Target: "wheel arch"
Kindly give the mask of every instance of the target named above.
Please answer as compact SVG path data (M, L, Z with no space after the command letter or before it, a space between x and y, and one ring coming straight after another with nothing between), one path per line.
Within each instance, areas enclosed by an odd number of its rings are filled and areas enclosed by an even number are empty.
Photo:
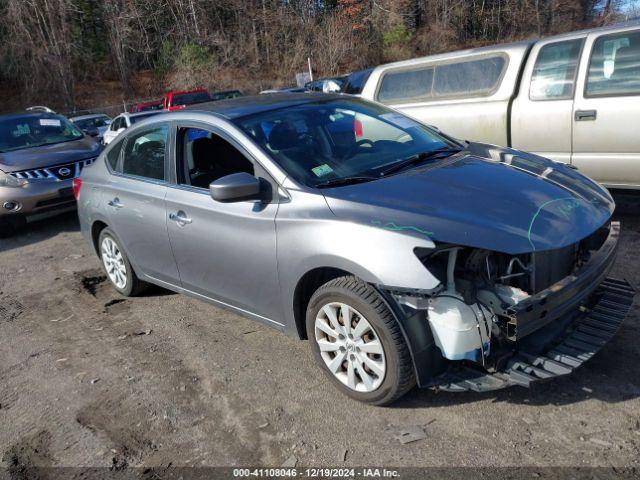
M95 253L99 256L99 247L98 243L100 234L104 229L108 227L107 223L101 220L95 220L91 226L91 238Z
M306 312L309 301L314 292L321 286L330 281L336 278L344 276L355 276L354 274L339 268L326 266L324 267L316 267L306 272L298 281L295 288L293 298L293 311L296 329L299 338L303 340L307 340L306 325Z

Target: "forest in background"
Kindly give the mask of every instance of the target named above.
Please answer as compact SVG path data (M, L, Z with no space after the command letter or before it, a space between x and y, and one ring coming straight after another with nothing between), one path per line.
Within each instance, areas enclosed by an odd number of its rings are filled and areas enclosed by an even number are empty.
M213 90L237 88L251 94L268 87L293 85L295 73L307 70L307 57L311 57L315 77L341 74L387 62L458 49L536 37L616 22L640 13L638 0L429 0L0 0L0 108L5 111L29 104L44 104L63 111L67 111L160 96L164 90L205 86Z

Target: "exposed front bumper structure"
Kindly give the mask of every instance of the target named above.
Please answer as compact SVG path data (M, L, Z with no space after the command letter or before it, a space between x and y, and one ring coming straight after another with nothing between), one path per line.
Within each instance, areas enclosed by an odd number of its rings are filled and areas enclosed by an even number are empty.
M614 336L630 309L636 292L632 286L624 280L607 277L616 257L620 230L619 222L612 222L607 237L600 246L578 270L542 291L525 299L507 310L507 319L503 327L507 340L513 344L513 354L502 358L486 370L476 364L459 362L449 363L445 372L435 377L425 386L450 391L490 391L515 385L528 386L535 382L542 381L569 374L593 356Z
M509 320L506 327L506 333L509 340L516 341L563 317L585 301L605 278L612 266L616 256L620 231L620 222L612 222L606 239L599 249L591 253L590 259L575 273L566 277L542 291L529 297L508 309Z
M506 364L504 368L492 373L467 365L451 365L447 371L436 377L427 386L447 391L490 391L517 385L528 387L535 382L548 380L571 373L596 354L614 336L630 309L636 292L624 279L607 278L600 283L587 306L583 306L570 313L569 322L560 335L540 351L535 342L523 345Z

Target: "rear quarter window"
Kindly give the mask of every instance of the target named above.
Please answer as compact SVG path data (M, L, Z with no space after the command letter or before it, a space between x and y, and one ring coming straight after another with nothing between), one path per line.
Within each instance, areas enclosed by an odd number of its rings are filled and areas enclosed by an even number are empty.
M122 150L123 140L118 140L120 141L115 142L111 149L106 153L106 160L108 164L113 171L117 171L118 161Z

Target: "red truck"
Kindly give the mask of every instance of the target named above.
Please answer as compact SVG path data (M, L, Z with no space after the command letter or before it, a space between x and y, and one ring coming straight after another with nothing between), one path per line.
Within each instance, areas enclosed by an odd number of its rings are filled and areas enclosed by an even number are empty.
M134 112L143 112L147 111L160 110L163 108L163 104L162 100L156 100L154 101L142 102L135 105L134 108Z
M189 105L211 101L211 97L208 91L202 88L183 91L174 91L166 93L163 97L162 102L162 108L168 111L180 110Z

